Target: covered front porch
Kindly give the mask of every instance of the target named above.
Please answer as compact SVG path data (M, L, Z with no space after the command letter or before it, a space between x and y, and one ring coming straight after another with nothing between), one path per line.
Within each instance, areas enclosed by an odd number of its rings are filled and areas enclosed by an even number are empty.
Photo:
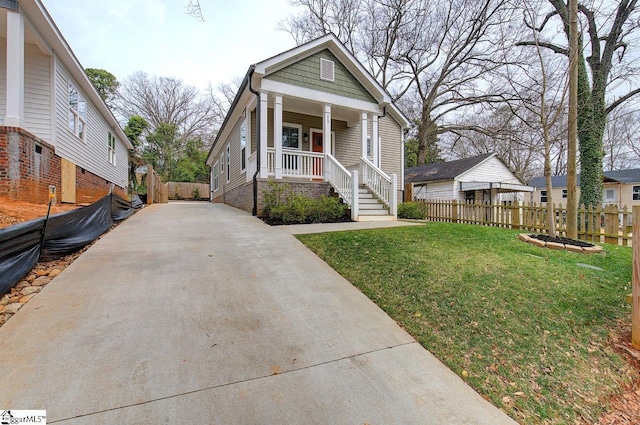
M347 104L332 104L262 91L253 102L248 105L245 112L247 127L245 131L247 155L247 166L246 181L256 178L303 182L327 182L350 208L352 219L363 220L372 215L395 218L397 209L397 175L389 175L381 170L381 139L379 133L380 110L374 104L352 100ZM383 212L374 212L375 204L381 204ZM376 201L363 201L370 196Z

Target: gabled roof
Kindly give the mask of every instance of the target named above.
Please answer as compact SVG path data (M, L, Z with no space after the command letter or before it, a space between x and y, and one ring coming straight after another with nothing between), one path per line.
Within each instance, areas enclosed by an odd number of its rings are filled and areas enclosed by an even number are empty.
M388 93L348 50L332 32L323 36L283 52L250 66L236 94L223 123L219 130L207 156L206 162L209 166L213 164L213 152L219 140L223 140L231 130L228 122L234 122L241 113L236 109L243 99L247 99L252 95L248 88L259 89L260 80L265 76L275 72L325 49L329 50L379 103L379 107L386 107L388 112L400 125L404 129L410 128L411 122L393 102L391 97Z
M635 169L620 170L608 171L604 171L603 182L608 183L640 183L640 168ZM557 188L563 188L567 186L567 175L557 175L555 176L551 176L552 187ZM537 188L546 186L546 182L544 176L539 176L532 179L528 184ZM577 186L580 186L580 176L578 173L577 178Z
M479 156L446 162L435 163L431 164L413 167L405 170L405 182L419 183L431 181L453 180L465 172L471 169L497 154L493 153L488 153Z
M40 0L19 0L19 10L26 15L46 43L55 53L57 57L65 66L86 94L91 102L105 119L113 131L128 149L133 149L133 147L116 119L97 92L87 75L82 66L48 12Z
M389 113L396 119L404 129L408 129L411 123L407 117L397 108L389 94L333 33L330 33L293 48L255 64L255 73L259 75L267 75L321 51L327 49L336 57L376 100L381 106L385 106L389 109Z

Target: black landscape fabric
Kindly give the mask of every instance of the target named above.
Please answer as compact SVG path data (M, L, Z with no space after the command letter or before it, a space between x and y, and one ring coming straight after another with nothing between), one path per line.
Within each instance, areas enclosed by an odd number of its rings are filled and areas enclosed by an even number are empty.
M134 210L144 205L136 195L133 204L113 194L110 194L89 206L51 216L46 220L42 218L19 224L0 230L0 295L5 293L31 270L35 266L39 259L48 260L58 258L74 252L92 242L111 227L114 221L121 221L132 215ZM45 229L44 242L41 246L43 228Z
M12 226L4 229L0 229L0 295L6 292L20 279L34 267L38 260L40 249L41 234L45 219L41 218Z
M90 243L107 230L113 225L110 209L111 205L111 195L107 195L94 204L74 210L51 216L46 224L45 240L41 255L45 259L57 258L74 252L78 249Z

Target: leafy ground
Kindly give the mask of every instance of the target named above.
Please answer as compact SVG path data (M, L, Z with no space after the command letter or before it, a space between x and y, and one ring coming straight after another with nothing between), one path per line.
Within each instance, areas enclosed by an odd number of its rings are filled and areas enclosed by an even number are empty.
M631 290L631 248L605 245L603 254L589 256L540 248L518 241L514 231L486 227L444 223L431 223L426 226L322 234L302 235L298 238L372 299L422 344L481 394L522 424L594 423L604 414L614 397L630 390L638 378L638 370L627 363L612 341L613 329L630 321L631 308L623 299ZM588 264L604 270L581 267L578 263Z

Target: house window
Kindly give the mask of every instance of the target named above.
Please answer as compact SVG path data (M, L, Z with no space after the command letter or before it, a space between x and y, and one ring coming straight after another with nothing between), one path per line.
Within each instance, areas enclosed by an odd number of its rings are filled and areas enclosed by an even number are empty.
M227 145L225 153L226 169L226 178L227 184L230 180L230 145Z
M466 191L465 194L465 203L471 204L475 203L475 191Z
M540 195L541 195L540 200L540 202L547 202L547 191L545 190L541 190Z
M214 164L213 169L213 183L214 191L217 191L219 188L219 164L217 160Z
M366 150L367 150L366 154L367 158L372 159L373 155L372 154L372 148L371 137L369 136L367 136L367 146Z
M302 127L288 124L284 124L282 128L282 148L300 149L300 138L301 128Z
M563 189L562 192L562 198L565 199L569 196L568 195L567 189Z
M83 141L85 140L86 126L86 117L87 107L86 102L82 96L78 91L73 84L69 83L68 87L69 107L68 125L71 132Z
M246 120L241 124L240 131L240 143L241 163L241 171L245 171L246 167Z
M633 186L632 197L633 200L640 200L640 186Z
M108 162L114 165L116 164L116 142L115 138L111 132L108 132Z

